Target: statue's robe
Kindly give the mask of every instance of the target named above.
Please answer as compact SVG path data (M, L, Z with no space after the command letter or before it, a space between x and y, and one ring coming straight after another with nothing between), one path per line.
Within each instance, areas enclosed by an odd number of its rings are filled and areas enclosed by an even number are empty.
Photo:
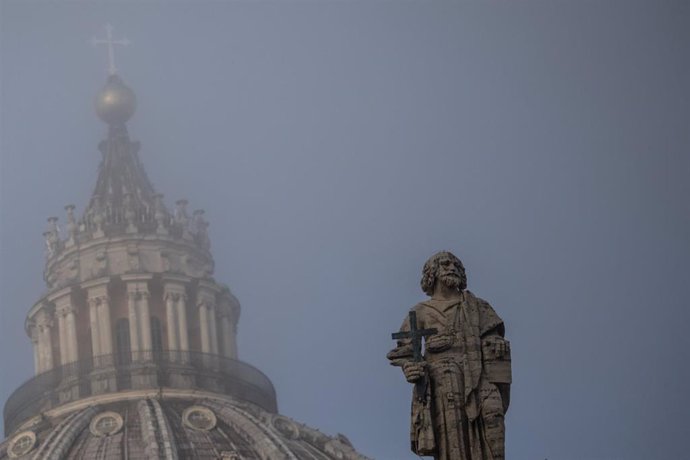
M417 327L421 329L436 328L438 332L427 344L424 356L427 373L423 394L418 394L419 386L415 386L412 404L411 437L412 451L421 456L433 455L437 460L504 460L504 414L507 409L511 376L509 343L503 339L504 323L489 304L468 291L463 291L461 300L447 301L428 300L413 307L417 317ZM401 366L412 359L410 340L400 340L397 347L387 355L393 364ZM502 341L507 351L504 355L496 354L496 343ZM409 331L409 323L407 318L400 331Z

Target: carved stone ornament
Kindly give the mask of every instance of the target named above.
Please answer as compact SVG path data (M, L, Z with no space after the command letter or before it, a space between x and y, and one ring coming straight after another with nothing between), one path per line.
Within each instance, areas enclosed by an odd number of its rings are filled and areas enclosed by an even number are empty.
M7 451L10 458L18 458L27 454L33 450L36 445L36 434L32 431L24 431L14 436L10 442Z
M299 438L300 434L299 427L291 420L286 417L276 415L272 420L272 424L275 429L280 433L289 439L295 440Z
M217 421L215 414L208 408L200 406L190 406L182 413L182 418L184 425L192 429L200 431L209 431L216 427Z
M92 418L89 427L90 431L94 436L101 437L111 436L119 432L123 426L123 418L116 412L109 411L107 412L102 412Z

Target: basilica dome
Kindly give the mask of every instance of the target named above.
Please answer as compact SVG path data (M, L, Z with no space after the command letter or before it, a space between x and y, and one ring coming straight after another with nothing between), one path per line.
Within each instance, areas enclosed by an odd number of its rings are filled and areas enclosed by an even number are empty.
M38 416L24 424L15 434L0 446L0 459L26 458L59 459L185 459L265 460L269 459L348 460L363 459L343 435L331 437L284 416L267 411L253 404L230 398L209 394L188 395L163 392L158 394L154 391L148 394L124 395L98 402L84 401L62 409L49 416Z
M5 404L3 414L6 439L0 443L0 459L58 460L63 459L105 460L110 459L356 460L365 460L343 435L329 436L278 413L277 394L268 376L238 358L236 337L241 308L230 287L214 279L214 263L203 210L187 211L188 200L180 199L170 211L150 182L139 157L139 143L130 140L125 122L133 115L136 104L134 92L114 73L96 99L97 114L109 125L106 139L100 143L101 161L94 191L80 217L75 212L75 205L66 206L66 223L61 231L56 217L49 218L45 238L46 257L44 275L47 288L27 312L24 328L33 345L35 376L15 390Z

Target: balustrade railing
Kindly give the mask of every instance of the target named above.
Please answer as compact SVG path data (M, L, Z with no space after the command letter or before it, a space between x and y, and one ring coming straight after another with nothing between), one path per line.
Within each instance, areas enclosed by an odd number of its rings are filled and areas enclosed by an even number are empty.
M171 350L161 351L142 351L123 354L104 355L63 365L35 376L16 389L6 402L4 409L5 433L10 434L23 421L35 415L67 403L91 396L122 391L154 388L189 389L201 390L229 395L254 403L271 412L277 412L275 389L266 375L252 366L237 360L206 353Z

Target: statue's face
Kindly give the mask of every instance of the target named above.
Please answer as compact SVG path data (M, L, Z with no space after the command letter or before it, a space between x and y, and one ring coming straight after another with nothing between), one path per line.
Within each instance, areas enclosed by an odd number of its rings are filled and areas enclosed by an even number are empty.
M452 288L459 288L462 282L462 277L461 268L459 260L450 254L443 254L438 260L437 279L446 286Z

